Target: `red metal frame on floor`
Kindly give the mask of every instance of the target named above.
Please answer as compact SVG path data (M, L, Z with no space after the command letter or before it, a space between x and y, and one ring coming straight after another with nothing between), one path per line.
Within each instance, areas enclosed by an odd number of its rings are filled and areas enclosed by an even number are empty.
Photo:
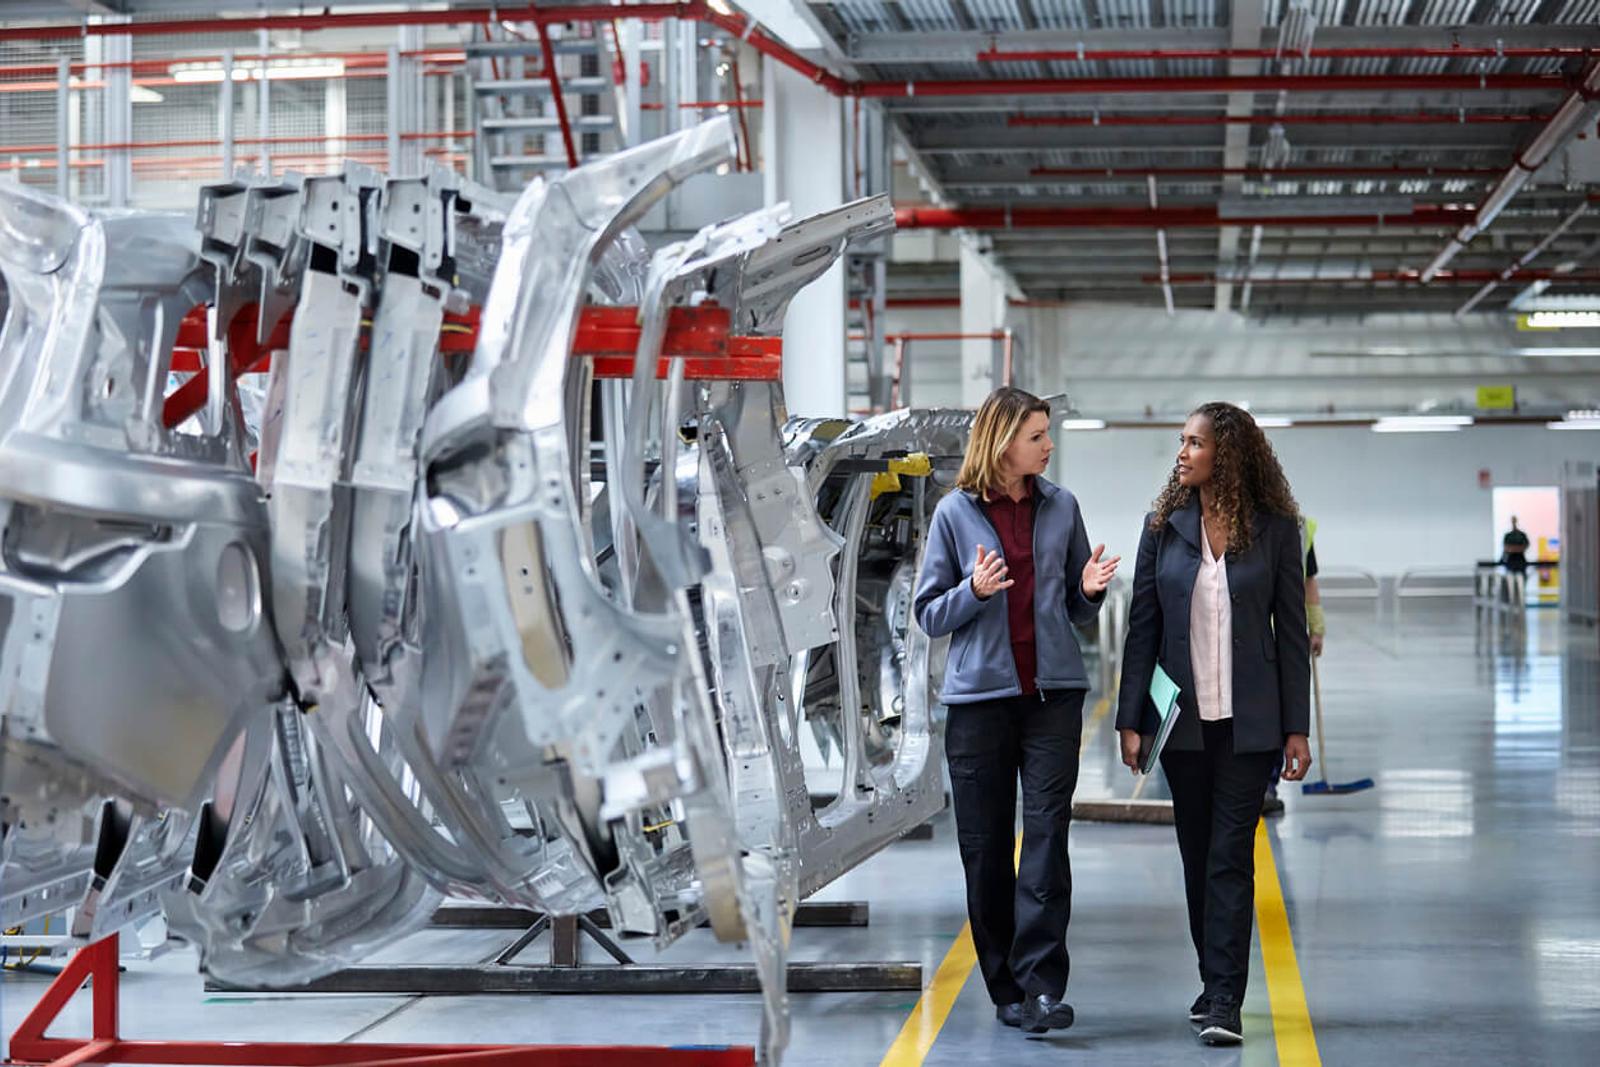
M754 1067L754 1049L748 1046L665 1047L311 1043L283 1042L130 1040L119 1037L118 938L115 934L79 949L11 1037L7 1063L69 1067L82 1064L260 1065L264 1067L406 1067L417 1065L471 1064L486 1067L632 1067ZM48 1027L87 981L93 995L93 1036L88 1038L46 1037Z

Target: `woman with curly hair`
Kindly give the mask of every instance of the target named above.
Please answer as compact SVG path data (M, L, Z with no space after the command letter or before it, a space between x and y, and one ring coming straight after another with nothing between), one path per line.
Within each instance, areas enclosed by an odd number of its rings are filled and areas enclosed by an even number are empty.
M1249 413L1228 403L1208 403L1193 412L1182 431L1176 465L1147 520L1138 550L1117 718L1122 759L1136 774L1159 721L1148 691L1157 663L1181 689L1176 721L1160 759L1170 787L1192 936L1204 988L1189 1013L1208 1045L1242 1042L1240 1011L1247 980L1253 913L1254 867L1253 837L1269 778L1281 758L1285 780L1301 780L1309 768L1309 653L1297 505L1272 447Z

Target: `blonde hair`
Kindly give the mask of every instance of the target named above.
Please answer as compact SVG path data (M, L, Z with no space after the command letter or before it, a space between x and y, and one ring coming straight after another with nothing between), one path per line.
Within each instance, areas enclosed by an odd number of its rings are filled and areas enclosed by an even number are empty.
M980 406L973 424L967 449L957 479L957 489L977 494L982 499L1000 490L1002 483L1002 459L1029 416L1035 413L1050 413L1049 405L1035 395L1014 387L1002 387L991 393Z

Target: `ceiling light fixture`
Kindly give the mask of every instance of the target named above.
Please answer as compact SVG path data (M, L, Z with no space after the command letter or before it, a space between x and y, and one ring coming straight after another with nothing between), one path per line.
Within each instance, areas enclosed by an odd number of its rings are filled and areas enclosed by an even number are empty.
M1473 425L1473 419L1469 416L1448 415L1444 416L1428 416L1400 416L1382 417L1375 421L1371 428L1374 433L1404 433L1455 432L1467 426Z
M1099 419L1077 418L1068 418L1060 421L1058 425L1061 430L1068 431L1101 430L1106 428L1106 421Z
M1577 311L1544 310L1530 312L1524 317L1526 327L1532 329L1595 328L1600 326L1600 311Z

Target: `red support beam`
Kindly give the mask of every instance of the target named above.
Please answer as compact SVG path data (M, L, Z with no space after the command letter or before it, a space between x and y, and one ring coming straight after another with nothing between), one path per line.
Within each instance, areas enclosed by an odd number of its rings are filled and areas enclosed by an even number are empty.
M579 158L567 109L564 90L557 65L552 43L545 22L537 22L536 27L540 45L545 75L551 87L551 92L569 168L576 168L579 164Z
M655 377L665 380L673 358L684 360L684 377L689 380L779 381L782 375L782 337L732 335L731 312L724 307L672 308ZM631 378L641 332L637 307L583 307L573 347L573 358L593 358L596 378ZM206 405L210 378L202 355L208 348L207 308L198 305L180 323L168 369L193 375L164 400L163 421L169 429L182 423ZM227 347L233 376L269 370L271 352L288 348L292 314L280 321L264 344L256 344L258 305L245 304L228 327ZM447 316L441 330L440 351L447 354L471 353L476 343L479 314L477 308L462 316Z
M961 306L960 296L929 296L927 297L890 297L885 300L885 309L894 310L957 308ZM849 303L850 310L858 310L861 306L861 301L853 298Z
M391 1067L473 1064L496 1067L612 1067L621 1063L643 1067L755 1067L754 1050L747 1046L634 1047L610 1046L398 1044L156 1040L129 1040L119 1037L118 1009L120 1000L118 938L116 934L78 949L10 1038L8 1064L92 1064L255 1065L259 1067ZM92 994L92 1038L55 1038L46 1034L63 1009L87 982Z

